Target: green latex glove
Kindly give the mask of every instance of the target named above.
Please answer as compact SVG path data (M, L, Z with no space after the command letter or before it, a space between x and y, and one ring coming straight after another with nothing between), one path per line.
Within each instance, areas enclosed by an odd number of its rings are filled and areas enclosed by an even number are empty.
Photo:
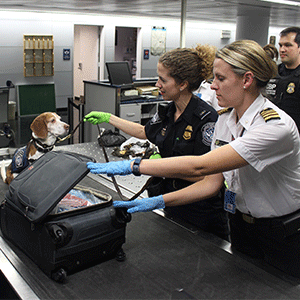
M157 159L162 158L160 154L156 152L150 156L149 159Z
M110 118L111 114L111 113L100 112L96 111L92 111L84 117L84 121L86 122L87 121L94 125L102 123L109 123Z

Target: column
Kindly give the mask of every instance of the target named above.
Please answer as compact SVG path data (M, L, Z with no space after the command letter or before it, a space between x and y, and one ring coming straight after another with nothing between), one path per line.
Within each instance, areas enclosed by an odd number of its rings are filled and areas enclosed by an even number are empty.
M240 4L238 8L236 28L236 40L247 39L254 40L260 44L261 46L265 46L268 42L268 36L270 13L270 7L257 7L248 5L244 5Z

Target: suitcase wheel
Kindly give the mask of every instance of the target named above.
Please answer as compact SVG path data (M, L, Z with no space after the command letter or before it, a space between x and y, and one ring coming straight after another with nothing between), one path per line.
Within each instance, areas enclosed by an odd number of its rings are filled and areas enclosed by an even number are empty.
M60 270L55 271L51 274L51 278L55 281L61 283L63 283L65 280L67 276L67 271L62 268L58 269Z
M122 248L121 249L120 248L116 254L116 260L120 262L124 261L126 259L126 255Z

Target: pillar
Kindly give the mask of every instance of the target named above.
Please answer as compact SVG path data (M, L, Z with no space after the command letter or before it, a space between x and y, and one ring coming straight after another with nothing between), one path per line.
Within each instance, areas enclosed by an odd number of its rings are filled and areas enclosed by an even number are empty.
M253 40L257 42L262 46L265 46L268 42L269 21L270 17L270 8L266 7L257 7L248 5L244 5L240 4L238 8L236 28L236 40L247 39Z

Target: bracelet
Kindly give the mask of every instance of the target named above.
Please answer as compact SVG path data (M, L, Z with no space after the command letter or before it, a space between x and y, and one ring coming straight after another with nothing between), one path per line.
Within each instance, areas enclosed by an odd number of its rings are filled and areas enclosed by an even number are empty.
M132 169L132 173L136 176L140 176L141 174L139 170L140 165L142 158L136 158L134 161Z

